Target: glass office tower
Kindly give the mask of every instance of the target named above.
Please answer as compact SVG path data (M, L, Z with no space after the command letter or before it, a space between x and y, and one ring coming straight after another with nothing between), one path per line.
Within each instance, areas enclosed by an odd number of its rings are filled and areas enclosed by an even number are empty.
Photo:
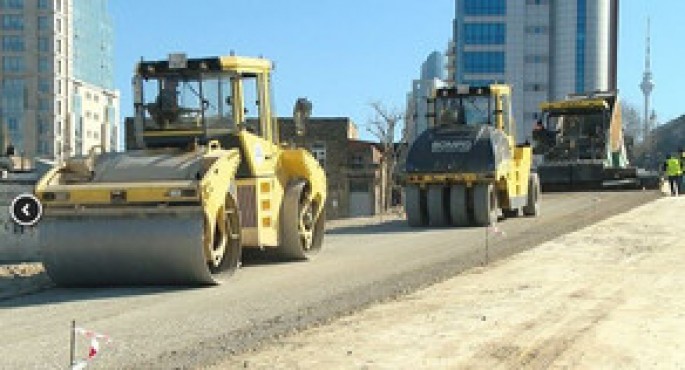
M618 0L456 0L456 16L454 22L452 69L453 82L477 85L499 82L511 84L513 88L514 116L517 122L519 142L530 138L531 127L537 117L541 101L562 99L569 94L612 89L616 89L616 37Z

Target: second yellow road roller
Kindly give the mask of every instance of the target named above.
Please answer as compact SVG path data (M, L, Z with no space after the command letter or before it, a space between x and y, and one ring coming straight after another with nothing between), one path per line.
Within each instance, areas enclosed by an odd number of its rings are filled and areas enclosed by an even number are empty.
M499 216L512 217L522 213L528 216L537 216L540 211L540 185L537 175L531 171L531 148L529 143L516 143L516 130L511 109L511 89L508 85L494 84L487 86L476 86L460 85L453 87L436 89L429 101L429 128L420 135L410 147L406 161L406 200L405 207L409 225L414 227L427 226L488 226L497 221Z

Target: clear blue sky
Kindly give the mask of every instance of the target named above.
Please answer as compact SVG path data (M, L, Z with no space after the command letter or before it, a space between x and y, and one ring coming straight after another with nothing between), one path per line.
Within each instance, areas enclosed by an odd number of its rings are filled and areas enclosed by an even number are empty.
M287 1L205 0L193 2L160 0L128 1L114 0L109 3L115 21L116 86L121 91L122 116L131 114L130 80L134 64L142 57L149 59L165 58L169 52L185 52L190 56L207 56L227 54L233 49L238 55L263 56L275 61L277 67L274 78L277 111L281 115L290 115L295 98L307 96L314 103L314 114L318 116L350 116L360 127L360 133L372 115L368 102L379 101L403 111L411 80L418 77L420 64L432 50L444 51L451 36L454 13L454 0L411 1L407 0L341 1L299 0ZM624 99L641 107L640 83L644 62L644 37L647 13L652 15L653 65L656 87L653 101L661 123L685 113L682 103L668 93L679 91L677 84L682 80L680 68L683 51L676 39L685 35L685 2L673 0L651 2L630 0L622 0L619 78L619 86Z

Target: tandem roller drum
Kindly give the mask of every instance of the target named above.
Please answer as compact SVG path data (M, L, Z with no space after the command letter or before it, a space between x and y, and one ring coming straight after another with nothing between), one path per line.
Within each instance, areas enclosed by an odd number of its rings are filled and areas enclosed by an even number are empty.
M183 209L148 209L136 211L129 208L117 210L53 210L52 214L46 214L41 223L40 242L46 271L53 281L60 286L174 285L208 285L217 283L210 272L203 250L203 231L204 217L200 207L183 207Z

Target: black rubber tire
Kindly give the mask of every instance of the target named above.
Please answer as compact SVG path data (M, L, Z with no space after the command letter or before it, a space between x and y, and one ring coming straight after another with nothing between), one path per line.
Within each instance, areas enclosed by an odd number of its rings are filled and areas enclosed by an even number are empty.
M541 190L539 178L537 173L531 173L529 180L529 188L526 205L523 208L523 215L531 217L536 217L540 215L540 202Z
M465 185L454 185L450 187L450 210L451 222L453 226L463 227L469 225L469 221L467 195L467 190Z
M519 216L520 214L520 209L518 208L514 208L516 209L502 209L503 216L506 218L515 218Z
M423 227L427 225L427 216L425 210L425 199L423 199L420 187L416 185L410 185L405 188L405 205L404 205L408 223L412 227Z
M217 274L221 273L225 276L230 276L240 267L242 254L241 229L239 214L236 204L232 196L230 194L226 199L225 207L220 211L225 213L225 235L219 236L225 239L225 251L221 260L218 266L210 262L208 266L212 274ZM215 233L218 228L215 227Z
M277 250L279 257L285 260L303 260L310 259L320 250L323 238L323 221L320 217L324 217L322 211L317 219L313 220L318 205L308 202L308 196L304 180L291 183L286 189L281 212L281 242Z
M477 226L489 226L496 223L498 211L497 204L497 199L493 184L476 184L473 189L473 193L474 221Z
M443 227L449 225L449 219L447 199L446 198L447 188L441 185L432 185L428 187L427 197L428 219L429 226L434 227Z

